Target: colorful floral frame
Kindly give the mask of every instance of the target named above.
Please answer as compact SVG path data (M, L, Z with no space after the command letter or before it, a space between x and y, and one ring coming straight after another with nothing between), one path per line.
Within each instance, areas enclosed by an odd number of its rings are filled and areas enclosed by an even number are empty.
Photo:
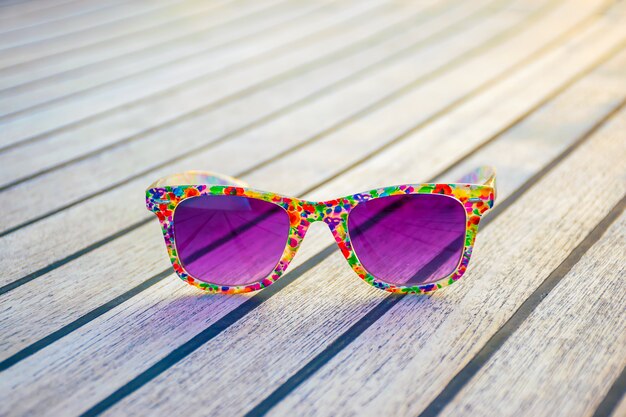
M321 202L303 200L248 188L244 182L234 178L209 172L193 171L173 175L156 181L146 190L146 202L148 210L154 212L160 221L168 253L174 269L182 280L203 290L215 293L241 293L255 291L268 287L282 276L296 253L311 223L321 220L328 225L342 253L354 271L367 283L388 292L426 294L453 283L462 277L468 266L481 217L493 206L495 199L495 170L490 167L481 167L461 178L457 184L410 184L385 187L340 198ZM465 208L467 214L465 244L463 254L455 271L448 276L433 283L411 286L397 286L379 280L367 272L352 249L347 228L347 220L351 209L361 202L376 198L402 194L426 194L430 193L444 194L459 200ZM258 199L274 203L286 210L290 219L290 234L282 257L271 274L259 282L243 286L228 286L206 283L195 279L188 274L178 258L173 227L173 215L178 204L183 200L206 194L213 195L235 195Z

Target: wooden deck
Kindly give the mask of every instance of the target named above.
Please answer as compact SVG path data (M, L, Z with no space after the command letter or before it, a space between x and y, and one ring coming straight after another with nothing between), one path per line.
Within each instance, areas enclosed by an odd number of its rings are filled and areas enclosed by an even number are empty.
M236 415L305 416L626 416L626 199L626 3L601 0L478 0L474 1L290 0L4 0L0 6L0 198L4 200L0 229L0 416L232 416ZM482 224L469 270L460 282L433 295L397 297L365 285L348 267L324 225L315 223L285 277L266 290L242 296L206 295L176 278L167 258L157 220L144 209L144 190L155 178L190 169L210 170L240 177L257 188L313 199L327 199L390 184L455 180L466 171L485 163L498 169L498 201Z

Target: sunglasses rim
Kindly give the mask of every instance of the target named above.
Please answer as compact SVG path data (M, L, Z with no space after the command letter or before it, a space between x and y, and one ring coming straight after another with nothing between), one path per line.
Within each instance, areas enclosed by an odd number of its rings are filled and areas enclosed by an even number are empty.
M176 251L176 255L181 268L183 269L188 276L201 283L205 283L218 286L219 287L233 287L232 285L220 284L216 282L205 281L198 278L188 271L184 265L180 256L174 233L175 225L176 210L180 207L183 201L188 201L194 198L198 198L207 196L218 197L242 197L251 199L251 197L243 196L237 196L222 194L216 194L206 193L198 196L194 196L190 198L182 198L176 205L172 213L172 233L174 238L172 242ZM259 280L246 283L247 284L233 285L236 287L243 287L256 284L263 281L267 276L271 276L285 256L286 247L289 246L289 241L291 234L291 224L288 211L282 205L267 201L263 199L253 198L256 200L262 201L279 207L284 211L289 223L289 228L287 233L284 237L285 246L271 273Z
M357 275L365 282L379 289L394 293L428 294L454 283L463 276L469 263L480 219L493 205L495 197L495 188L488 185L457 183L420 183L389 186L353 194L333 200L321 201L309 201L246 187L223 185L199 184L153 187L146 190L146 205L159 219L170 261L179 278L191 285L208 292L229 294L244 293L255 291L268 287L281 278L298 250L311 222L323 221L329 226L342 254ZM462 256L455 270L449 275L431 283L408 286L402 286L388 283L376 278L363 267L351 245L347 227L347 221L350 211L362 202L394 195L412 195L415 194L439 194L451 197L459 201L466 210L466 225L465 242ZM290 222L289 234L285 249L274 270L266 277L260 281L244 285L221 285L200 281L187 272L180 261L176 248L173 227L174 212L180 201L204 195L233 195L266 201L280 206L287 211Z
M379 197L368 201L400 196L419 195L432 195L444 197L453 200L462 207L465 217L464 221L465 231L465 237L464 242L468 239L468 213L463 204L459 199L451 195L436 193L414 193L412 194L399 194ZM357 250L353 248L354 253L363 269L370 275L374 276L376 280L392 286L397 286L397 285L375 275L368 270L360 259ZM460 253L454 269L451 273L446 275L431 282L433 283L450 276L459 269L463 259L463 255L465 248L465 244L461 253ZM352 207L346 219L346 232L350 241L352 242L352 238L350 236L350 215L353 209L366 202L360 202ZM426 283L424 284L418 284L423 286L431 283ZM414 287L412 286L403 286L406 287Z

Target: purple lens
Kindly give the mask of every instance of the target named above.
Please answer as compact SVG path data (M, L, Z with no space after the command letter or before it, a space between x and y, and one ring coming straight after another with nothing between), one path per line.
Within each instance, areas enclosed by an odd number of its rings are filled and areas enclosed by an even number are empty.
M179 258L184 268L192 277L201 281L227 286L251 284L260 281L270 275L280 260L287 243L290 225L288 213L281 207L275 204L261 200L238 196L221 196L205 195L184 200L176 208L174 214L174 235Z
M400 286L409 286L434 282L451 274L459 264L463 252L466 226L466 212L461 202L448 196L437 194L415 194L384 197L360 203L351 210L348 219L348 229L353 248L362 265L371 275L384 282Z

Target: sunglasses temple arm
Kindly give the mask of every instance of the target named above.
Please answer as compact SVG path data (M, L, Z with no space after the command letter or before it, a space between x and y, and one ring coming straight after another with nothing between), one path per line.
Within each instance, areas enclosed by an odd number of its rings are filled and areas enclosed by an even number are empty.
M496 193L496 171L494 167L490 166L481 166L466 174L458 180L458 183L467 184L473 184L491 187L493 190L494 196L494 200Z
M460 178L457 182L464 184L470 184L483 185L495 188L496 180L496 172L494 168L490 166L481 166L469 172Z
M166 186L173 186L193 184L222 185L241 187L248 187L248 184L243 181L233 177L228 176L207 171L187 171L182 173L170 175L160 179L151 184L147 189Z

